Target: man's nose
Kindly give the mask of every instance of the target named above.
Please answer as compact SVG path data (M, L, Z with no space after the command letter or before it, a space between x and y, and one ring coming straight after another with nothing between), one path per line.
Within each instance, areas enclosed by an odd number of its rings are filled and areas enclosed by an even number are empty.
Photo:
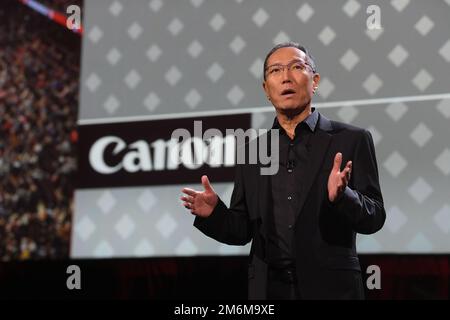
M283 68L281 77L282 81L282 84L287 83L288 83L292 82L290 76L291 78L291 75L289 70L286 66L285 68Z
M292 81L289 76L283 76L282 80L282 84L289 83L293 82Z

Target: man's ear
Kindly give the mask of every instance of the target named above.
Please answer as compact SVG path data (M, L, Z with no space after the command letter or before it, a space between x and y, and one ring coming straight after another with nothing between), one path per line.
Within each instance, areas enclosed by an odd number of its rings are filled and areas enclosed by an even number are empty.
M267 89L267 85L265 79L262 83L262 86L268 100L270 101L270 97Z
M317 90L319 85L320 79L321 78L319 73L315 73L313 76L313 92L315 93Z

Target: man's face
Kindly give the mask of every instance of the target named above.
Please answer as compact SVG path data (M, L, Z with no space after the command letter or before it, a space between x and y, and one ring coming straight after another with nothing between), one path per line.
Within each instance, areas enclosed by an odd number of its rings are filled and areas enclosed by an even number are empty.
M308 64L309 60L304 52L294 47L285 47L277 50L270 56L267 62L267 68L264 72L266 73L266 79L263 83L264 90L267 96L277 110L286 113L294 113L301 112L311 101L313 95L318 85L320 78L319 74L314 74L311 68Z

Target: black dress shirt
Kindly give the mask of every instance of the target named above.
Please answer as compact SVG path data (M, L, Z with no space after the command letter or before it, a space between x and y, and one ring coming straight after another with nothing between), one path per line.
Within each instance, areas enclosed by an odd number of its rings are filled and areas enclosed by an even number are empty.
M313 107L312 112L309 116L296 126L294 139L291 139L275 118L272 129L279 129L279 169L277 173L271 177L271 189L272 193L273 207L271 220L268 239L267 254L267 260L270 266L276 268L285 268L294 264L293 253L293 235L296 216L299 210L300 187L302 183L301 178L305 172L309 149L308 142L310 138L314 133L318 119L318 113Z

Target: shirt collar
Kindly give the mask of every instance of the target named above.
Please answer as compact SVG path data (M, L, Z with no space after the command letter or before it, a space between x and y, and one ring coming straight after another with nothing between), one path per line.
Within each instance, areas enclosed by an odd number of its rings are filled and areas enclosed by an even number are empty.
M314 132L318 122L319 114L315 107L312 108L312 113L300 123L296 125L296 132L298 128L300 128L301 123L305 123L311 131L312 132ZM277 117L275 117L273 124L272 129L281 129L283 132L284 130L279 123Z

